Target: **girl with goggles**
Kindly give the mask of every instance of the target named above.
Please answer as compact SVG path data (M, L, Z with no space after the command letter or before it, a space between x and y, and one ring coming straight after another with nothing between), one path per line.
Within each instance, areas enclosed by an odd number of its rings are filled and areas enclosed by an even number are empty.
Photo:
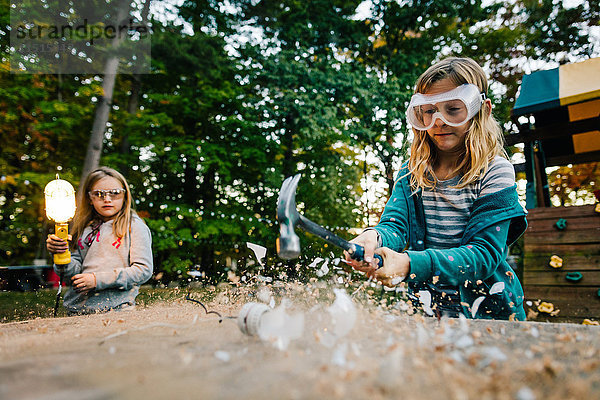
M472 59L451 57L433 65L419 77L406 114L414 135L409 160L402 165L379 223L351 241L365 247L365 264L346 256L346 260L356 269L390 287L403 283L415 310L434 316L506 319L524 320L523 290L515 273L506 260L507 249L526 229L525 212L518 201L514 171L502 146L503 139L499 125L492 116L491 101L484 96L488 88L486 75L481 67ZM383 258L382 266L372 259L374 252Z
M437 119L439 119L449 126L457 127L463 125L476 115L480 110L482 105L486 99L485 93L480 93L479 88L473 84L464 84L444 93L432 95L417 93L412 96L411 101L407 110L407 119L413 128L420 130L427 130L433 127Z
M99 167L88 175L82 184L83 192L88 194L79 203L72 224L72 237L76 240L71 242L72 257L69 264L62 266L53 266L56 272L70 282L70 287L65 294L63 303L69 315L94 313L112 310L124 310L133 308L140 285L152 277L153 263L151 231L133 209L130 189L126 179L116 170L106 167ZM63 253L68 249L68 243L54 235L48 235L47 248L50 253Z
M122 188L117 188L119 189L97 190L89 191L88 193L92 199L99 199L103 200L108 196L111 198L115 199L119 199L123 197L126 190Z

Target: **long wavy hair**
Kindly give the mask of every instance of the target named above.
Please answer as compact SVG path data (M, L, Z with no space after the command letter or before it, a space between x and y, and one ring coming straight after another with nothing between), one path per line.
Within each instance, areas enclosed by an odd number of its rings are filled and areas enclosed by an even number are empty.
M122 238L129 232L132 215L135 213L132 208L132 199L129 186L125 178L117 171L111 168L105 167L100 167L89 173L85 180L78 201L78 206L71 225L71 233L74 240L70 243L74 247L86 227L102 221L100 215L96 212L88 193L98 181L106 177L112 177L118 180L125 191L122 208L118 212L113 220L113 232L116 237Z
M493 116L488 102L484 102L481 109L471 120L465 139L464 153L459 157L459 163L455 166L454 174L458 173L463 176L455 188L461 188L477 180L487 172L488 164L497 156L508 157L503 147L504 140L500 126ZM487 78L482 68L473 59L467 58L448 57L430 67L418 78L415 89L415 93L426 93L434 83L444 79L449 79L457 86L469 83L476 85L482 93L487 94L488 88ZM414 136L408 165L411 176L410 183L414 190L435 187L435 179L433 169L438 157L436 148L426 131L417 130L413 128Z

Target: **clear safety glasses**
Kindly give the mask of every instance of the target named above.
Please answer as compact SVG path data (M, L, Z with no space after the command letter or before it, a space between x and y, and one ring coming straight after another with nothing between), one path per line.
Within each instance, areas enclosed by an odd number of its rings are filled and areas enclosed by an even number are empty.
M108 195L111 199L118 199L122 198L125 192L125 189L119 188L120 189L100 190L96 190L90 191L88 192L92 199L100 199L104 200Z
M478 113L485 98L485 94L481 93L478 87L473 84L464 84L448 92L432 95L417 93L412 96L407 112L407 119L411 126L418 130L429 130L435 123L436 119L440 119L446 124L450 126L459 126L464 124L472 118Z

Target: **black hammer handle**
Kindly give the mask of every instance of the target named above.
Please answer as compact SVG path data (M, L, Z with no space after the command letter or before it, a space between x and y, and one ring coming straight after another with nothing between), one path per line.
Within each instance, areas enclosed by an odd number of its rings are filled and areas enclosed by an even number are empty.
M358 261L364 261L364 248L357 244L349 242L343 239L319 225L300 215L299 218L299 225L305 230L323 239L329 243L346 251L350 254L352 258ZM381 256L375 253L374 257L379 261L377 269L383 267L383 260Z

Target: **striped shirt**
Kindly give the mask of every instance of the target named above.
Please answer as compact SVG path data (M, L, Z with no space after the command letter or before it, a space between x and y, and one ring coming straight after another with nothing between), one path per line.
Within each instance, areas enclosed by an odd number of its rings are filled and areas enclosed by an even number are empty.
M423 191L423 202L427 233L426 238L426 248L439 249L447 249L459 246L463 234L469 220L473 203L479 197L499 191L515 184L515 173L512 164L504 158L497 156L490 164L487 172L482 178L460 189L452 188L460 182L461 175L447 180L438 180L434 189L427 189Z

